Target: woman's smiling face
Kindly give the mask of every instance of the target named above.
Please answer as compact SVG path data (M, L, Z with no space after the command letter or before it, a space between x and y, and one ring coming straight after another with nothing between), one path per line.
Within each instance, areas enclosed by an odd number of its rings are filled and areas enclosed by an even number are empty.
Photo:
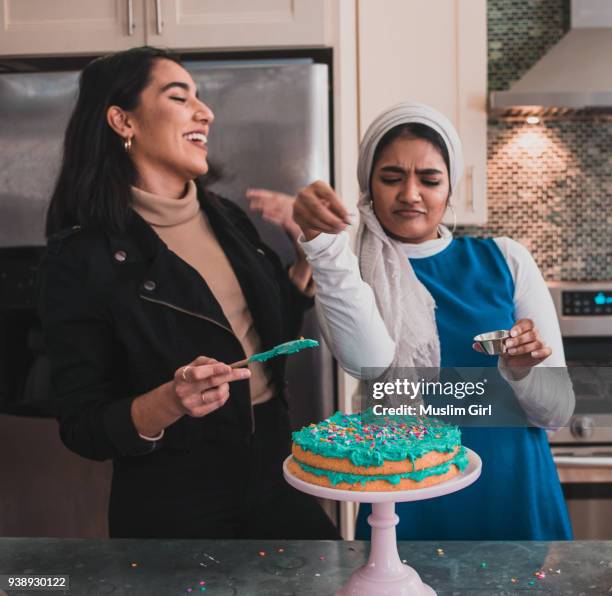
M132 128L132 146L129 151L138 173L140 186L146 187L148 181L163 176L168 186L183 185L188 181L204 174L208 171L207 154L207 139L214 116L210 108L199 100L195 84L189 73L180 65L170 60L160 59L154 63L148 84L142 92L137 107L128 115Z
M370 185L375 215L388 235L403 242L417 243L436 238L438 225L441 221L448 203L450 187L448 170L440 150L427 140L410 135L402 135L391 142L380 152L373 166Z

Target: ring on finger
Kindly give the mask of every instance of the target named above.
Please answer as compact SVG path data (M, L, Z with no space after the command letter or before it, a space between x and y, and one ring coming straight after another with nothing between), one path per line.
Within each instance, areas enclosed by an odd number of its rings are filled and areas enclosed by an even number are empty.
M213 397L209 396L211 395L206 395L208 390L204 390L200 393L202 401L202 402L209 405L215 403L218 399L219 398Z
M184 366L181 370L181 376L183 380L183 381L188 382L188 380L186 376L186 371L191 367L188 365L186 366Z

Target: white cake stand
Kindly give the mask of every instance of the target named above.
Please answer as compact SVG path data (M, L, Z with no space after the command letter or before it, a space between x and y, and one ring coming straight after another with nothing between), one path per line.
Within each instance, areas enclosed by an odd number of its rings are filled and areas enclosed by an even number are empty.
M395 527L400 519L395 513L395 503L428 499L452 493L465 488L477 480L480 475L482 464L480 457L473 451L466 448L468 456L468 466L464 472L444 483L420 489L384 492L343 490L319 486L308 483L291 474L287 467L290 455L283 464L284 476L288 483L300 491L322 498L343 501L349 501L372 504L372 513L368 518L368 522L371 527L371 548L368 562L352 573L346 585L336 592L336 596L435 596L435 590L423 583L417 572L411 567L402 563L398 553Z

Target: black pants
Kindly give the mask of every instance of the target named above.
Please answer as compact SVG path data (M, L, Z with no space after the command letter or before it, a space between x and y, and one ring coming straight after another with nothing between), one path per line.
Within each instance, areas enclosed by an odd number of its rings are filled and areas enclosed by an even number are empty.
M128 491L113 486L110 516L111 537L290 539L340 539L340 535L315 498L300 492L287 484L282 475L282 463L290 452L290 426L286 409L280 399L274 399L255 407L255 433L249 444L210 442L184 456L165 455L160 451L149 473L140 475L142 481ZM149 476L152 480L150 487L140 493Z
M285 407L278 398L254 407L256 430L251 452L251 473L246 503L247 515L242 519L235 537L246 538L287 539L340 539L339 532L329 519L315 498L291 487L282 476L282 463L289 454L291 445L289 420Z

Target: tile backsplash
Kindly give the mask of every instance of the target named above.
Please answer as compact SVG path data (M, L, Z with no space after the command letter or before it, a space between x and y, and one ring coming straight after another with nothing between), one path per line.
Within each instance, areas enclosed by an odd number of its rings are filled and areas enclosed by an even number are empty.
M512 82L517 80L553 46L561 39L569 27L570 4L569 0L487 0L488 46L488 85L490 91L506 90Z
M457 233L481 236L510 236L529 248L547 280L612 280L612 122L556 120L533 125L498 120L488 122L488 223L483 226L466 226L458 228ZM569 0L488 0L489 90L501 90L517 79L563 36L569 25Z

